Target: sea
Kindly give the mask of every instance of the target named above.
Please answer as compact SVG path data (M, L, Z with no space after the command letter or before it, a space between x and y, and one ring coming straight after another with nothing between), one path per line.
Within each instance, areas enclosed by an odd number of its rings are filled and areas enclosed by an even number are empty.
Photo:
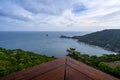
M61 35L72 36L81 36L89 33L91 32L79 32L69 31L71 32L67 31L68 32L62 31L51 31L53 32L47 31L1 31L0 34L0 47L10 49L22 49L27 51L31 51L36 53L38 54L50 56L54 56L60 58L58 57L63 57L67 55L69 53L66 50L70 48L75 48L77 52L78 51L85 54L101 56L103 54L111 54L115 52L108 51L96 46L92 46L81 42L76 41L78 40L70 39L66 39L60 38Z

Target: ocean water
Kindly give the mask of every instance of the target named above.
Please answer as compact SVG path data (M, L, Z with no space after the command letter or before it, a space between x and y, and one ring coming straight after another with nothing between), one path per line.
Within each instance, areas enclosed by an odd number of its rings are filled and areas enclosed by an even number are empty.
M95 46L91 46L77 41L77 40L70 39L66 39L60 38L61 35L72 36L84 35L88 33L89 32L0 32L0 47L11 49L22 49L28 51L32 51L36 53L45 55L50 56L62 57L66 55L67 55L67 54L66 50L70 48L76 48L76 50L81 52L84 53L92 55L95 55L99 56L103 54L109 54L114 53L109 51L108 51L101 48ZM48 33L48 37L47 35Z

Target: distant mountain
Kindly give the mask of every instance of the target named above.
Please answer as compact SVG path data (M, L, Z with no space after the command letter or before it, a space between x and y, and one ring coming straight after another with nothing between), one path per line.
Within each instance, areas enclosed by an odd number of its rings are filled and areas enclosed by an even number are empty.
M120 52L120 29L112 29L110 30L105 30L96 32L82 36L76 36L72 37L75 38L82 42L84 42L88 44L99 46L112 51L119 52Z
M81 36L74 36L70 38L74 39L78 39L81 43L82 42L92 45L98 46L108 50L116 52L120 52L120 29L109 29L101 31L100 31L88 34Z

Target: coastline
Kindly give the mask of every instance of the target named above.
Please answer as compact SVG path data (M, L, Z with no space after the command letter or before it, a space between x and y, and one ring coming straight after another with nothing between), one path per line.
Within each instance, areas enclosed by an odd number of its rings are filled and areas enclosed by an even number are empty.
M118 52L110 49L108 48L103 47L98 45L92 44L82 41L79 41L81 40L77 38L82 36L74 36L70 37L70 36L61 35L60 38L72 39L77 40L77 42L83 43L90 46L101 48L103 49L111 52L117 54Z

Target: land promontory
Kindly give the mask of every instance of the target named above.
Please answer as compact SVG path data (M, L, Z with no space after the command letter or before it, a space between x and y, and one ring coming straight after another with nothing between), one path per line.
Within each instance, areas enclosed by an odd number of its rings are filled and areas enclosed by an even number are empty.
M108 50L116 52L120 52L120 29L106 29L108 30L104 30L95 32L81 36L76 36L70 37L62 35L61 38L65 38L76 39L80 42L82 42L92 45L98 46Z

